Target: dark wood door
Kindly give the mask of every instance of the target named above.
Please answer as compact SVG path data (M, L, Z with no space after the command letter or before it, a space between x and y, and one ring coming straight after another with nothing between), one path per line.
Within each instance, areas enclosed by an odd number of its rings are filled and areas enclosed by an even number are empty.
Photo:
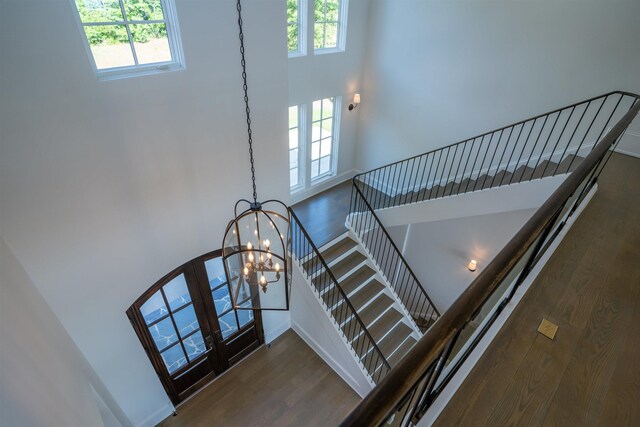
M128 310L127 314L165 389L174 404L179 403L248 354L264 342L260 314L251 310L234 310L229 300L229 290L219 250L195 259L169 273L143 294Z
M239 305L245 309L233 309L230 295L231 291L226 277L220 251L215 251L203 256L195 263L196 273L200 287L200 292L205 303L205 307L214 336L220 362L224 370L231 366L255 349L264 342L263 330L260 312L251 310L251 299L248 294Z

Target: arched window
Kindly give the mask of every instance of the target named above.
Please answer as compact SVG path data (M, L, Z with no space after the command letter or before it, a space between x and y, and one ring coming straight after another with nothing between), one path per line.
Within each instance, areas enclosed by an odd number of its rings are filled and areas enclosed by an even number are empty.
M234 310L230 300L230 292L221 257L221 250L217 250L190 261L167 274L138 298L126 312L166 391L175 405L241 359L265 341L259 312L248 310ZM248 295L242 305L251 306L251 299Z

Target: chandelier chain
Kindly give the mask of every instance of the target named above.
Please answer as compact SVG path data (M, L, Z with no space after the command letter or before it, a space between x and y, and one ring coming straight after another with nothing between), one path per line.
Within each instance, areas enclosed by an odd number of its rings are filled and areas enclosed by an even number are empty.
M237 0L238 21L240 46L241 59L243 86L244 96L246 116L248 136L249 150L251 169L253 193L253 198L254 202L257 202L257 194L255 174L255 167L253 153L253 145L251 123L248 90L246 67L245 50L244 45L243 22L241 12L242 9L240 0Z

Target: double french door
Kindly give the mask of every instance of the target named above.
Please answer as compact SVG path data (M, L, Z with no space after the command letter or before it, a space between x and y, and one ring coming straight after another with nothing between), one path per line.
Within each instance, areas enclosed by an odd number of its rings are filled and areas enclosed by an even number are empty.
M263 330L259 311L234 309L231 302L229 285L225 273L220 251L216 251L197 258L179 267L164 277L148 290L128 309L127 314L165 389L175 405L230 367L264 342ZM251 298L248 294L246 300L239 305L251 309Z

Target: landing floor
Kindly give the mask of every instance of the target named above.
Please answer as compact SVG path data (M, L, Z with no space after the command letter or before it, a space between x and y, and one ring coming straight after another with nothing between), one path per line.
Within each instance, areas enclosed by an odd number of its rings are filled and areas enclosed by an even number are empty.
M435 426L499 426L508 425L531 426L549 425L568 426L640 426L640 211L640 159L614 154L600 179L599 191L569 232L500 333L440 416ZM543 317L560 326L556 338L552 341L537 333L537 328Z
M361 398L290 329L273 342L271 348L264 346L235 366L178 408L178 415L167 418L159 426L172 427L221 426L225 427L278 426L336 426L360 402Z
M345 221L349 213L351 190L352 182L349 180L320 193L292 206L292 208L309 234L314 243L319 247L341 235L346 232Z

